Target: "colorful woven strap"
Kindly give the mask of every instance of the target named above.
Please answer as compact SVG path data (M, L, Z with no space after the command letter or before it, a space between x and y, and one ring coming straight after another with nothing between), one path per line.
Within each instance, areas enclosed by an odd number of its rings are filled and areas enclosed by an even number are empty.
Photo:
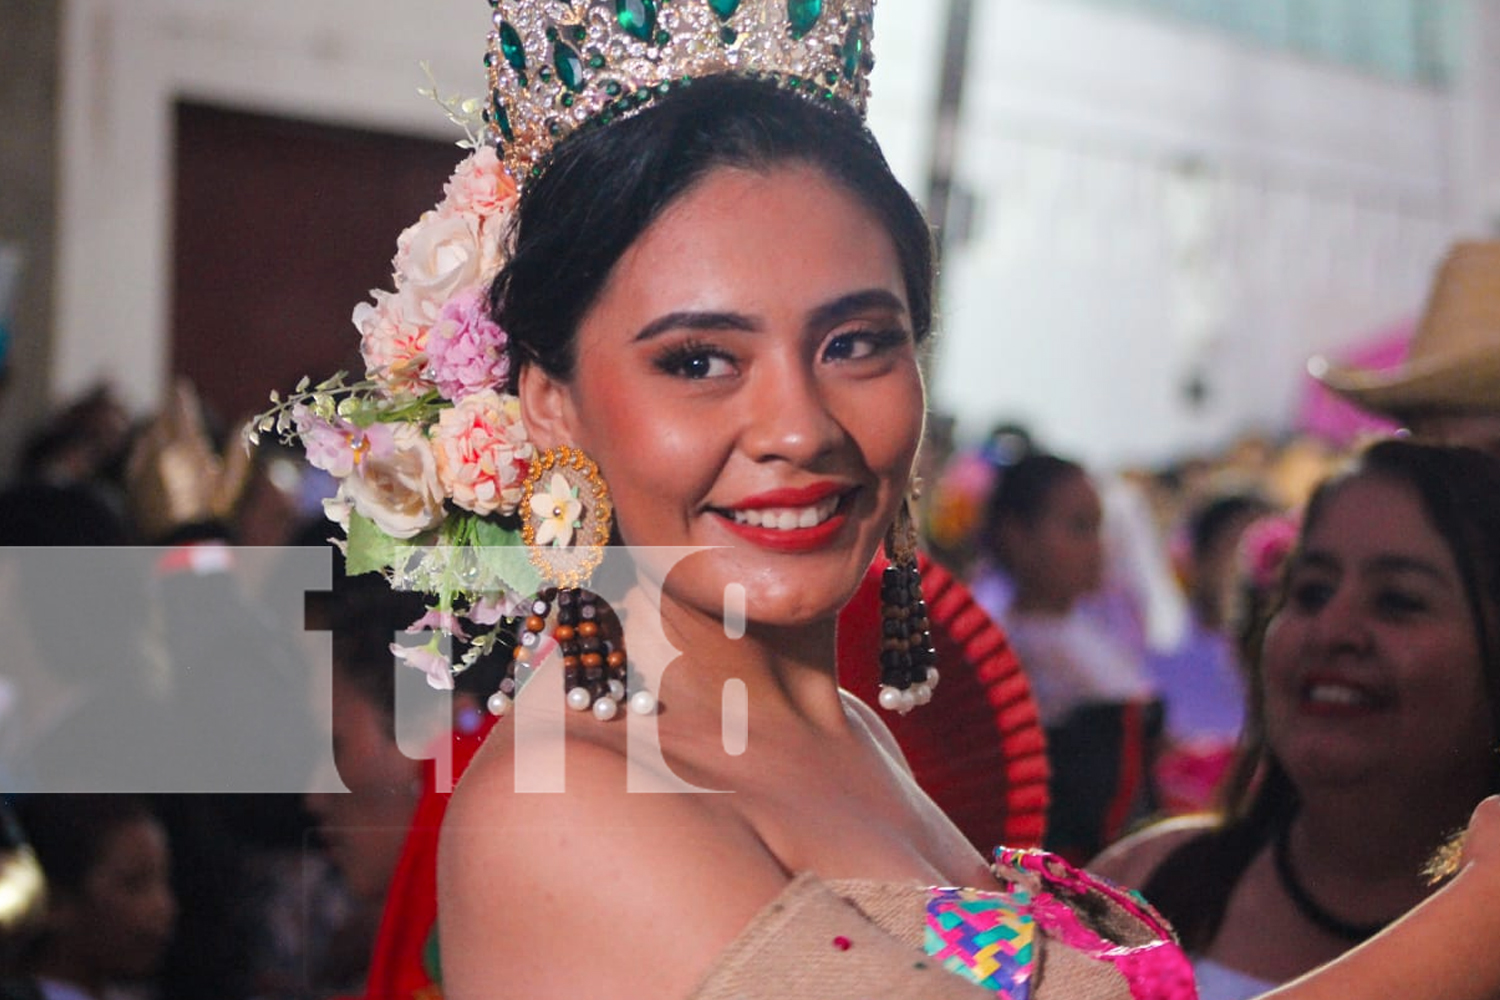
M997 993L1000 1000L1028 1000L1036 967L1035 922L1027 911L1029 896L1025 892L997 893L966 889L934 888L926 908L925 951L945 968Z
M1125 979L1135 1000L1196 1000L1197 992L1192 966L1177 942L1169 924L1139 895L1075 867L1058 856L1042 851L1000 848L995 852L997 877L1015 893L1033 889L1026 911L1046 935L1095 959L1112 964ZM1066 898L1083 895L1101 898L1139 922L1152 936L1143 944L1128 946L1104 937L1080 919L1079 912Z

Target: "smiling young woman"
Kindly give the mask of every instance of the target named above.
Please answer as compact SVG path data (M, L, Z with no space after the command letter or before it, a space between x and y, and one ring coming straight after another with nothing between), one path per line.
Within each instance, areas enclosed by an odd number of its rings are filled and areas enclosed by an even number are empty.
M1247 996L1294 977L1344 952L1432 893L1423 865L1483 797L1500 791L1500 508L1500 462L1475 450L1390 441L1372 446L1351 470L1324 483L1309 505L1286 576L1284 601L1269 624L1255 673L1248 746L1222 820L1209 825L1178 824L1147 831L1100 858L1101 871L1142 887L1172 919L1197 959L1206 998Z

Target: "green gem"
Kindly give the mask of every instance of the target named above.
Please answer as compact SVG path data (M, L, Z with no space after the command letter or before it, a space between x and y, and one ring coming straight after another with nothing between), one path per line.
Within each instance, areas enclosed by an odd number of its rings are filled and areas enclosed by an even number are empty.
M823 10L822 0L787 0L787 13L793 37L799 39L806 35L821 17Z
M629 96L617 99L611 106L615 111L622 113L626 113L631 109L632 105Z
M670 81L664 81L656 85L656 91L658 95L664 96L669 93L671 89L671 85Z
M571 93L564 93L561 98L561 104L566 108L571 108L575 102L575 96Z
M643 42L649 42L656 27L657 13L655 0L615 0L617 21L627 33Z
M486 68L493 68L496 62L495 53L488 51L484 54L483 63Z
M561 40L554 45L553 63L559 79L571 92L580 90L584 81L584 66L578 52Z
M802 84L802 79L798 76L790 76L787 81L789 89L798 90Z
M708 0L708 4L715 14L722 20L726 20L732 16L737 10L740 4L740 0Z
M553 137L559 137L562 131L561 125L557 121L553 120L548 122L548 128L549 134Z
M735 29L726 25L722 27L719 33L719 38L722 44L726 45L731 45L737 40L738 36Z
M607 96L613 97L618 96L622 89L620 84L617 81L611 80L604 83L603 89Z
M503 106L497 103L493 109L492 116L494 121L506 141L514 141L515 137L506 112Z
M508 22L502 22L499 33L502 53L510 67L519 72L526 68L526 58L523 44L517 30Z
M844 74L849 79L854 79L859 69L864 51L864 40L860 27L857 25L850 29L846 36L840 52Z
M665 46L671 42L671 37L670 33L664 30L658 30L654 37L654 42L657 47Z
M825 82L831 86L837 84L840 77L838 71L834 70L829 70L824 75Z
M553 75L552 70L548 67L543 66L538 72L538 75L541 80L545 82L551 80Z
M588 62L589 67L596 70L605 67L606 61L603 55L596 52L590 55Z
M549 26L545 32L545 37L550 41L554 42L558 40L559 36L558 32L555 26Z
M574 41L581 43L587 39L587 30L583 25L578 25L573 28L571 33Z
M642 87L636 91L634 97L637 104L643 104L648 103L652 96L651 92L648 88Z

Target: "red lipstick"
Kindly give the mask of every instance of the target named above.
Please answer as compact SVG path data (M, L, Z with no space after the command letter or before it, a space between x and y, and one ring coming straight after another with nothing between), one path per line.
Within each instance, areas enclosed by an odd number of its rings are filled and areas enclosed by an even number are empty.
M799 507L811 506L841 492L848 488L832 482L820 482L803 487L776 489L744 498L727 509L734 510Z
M823 482L803 487L772 490L741 499L731 507L717 512L728 530L751 544L778 552L799 553L815 551L831 544L847 522L847 500L854 491L837 483ZM766 510L790 508L804 508L825 502L834 497L841 497L832 515L815 526L784 529L736 522L732 516L734 511Z

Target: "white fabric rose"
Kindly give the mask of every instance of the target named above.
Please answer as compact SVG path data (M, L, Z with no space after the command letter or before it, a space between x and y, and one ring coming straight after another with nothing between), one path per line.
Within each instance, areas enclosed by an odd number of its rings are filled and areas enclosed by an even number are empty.
M425 432L419 426L408 424L383 425L390 428L390 439L372 448L357 465L353 475L344 481L344 490L356 511L392 537L407 539L437 524L443 519L444 492L438 478L433 453Z

